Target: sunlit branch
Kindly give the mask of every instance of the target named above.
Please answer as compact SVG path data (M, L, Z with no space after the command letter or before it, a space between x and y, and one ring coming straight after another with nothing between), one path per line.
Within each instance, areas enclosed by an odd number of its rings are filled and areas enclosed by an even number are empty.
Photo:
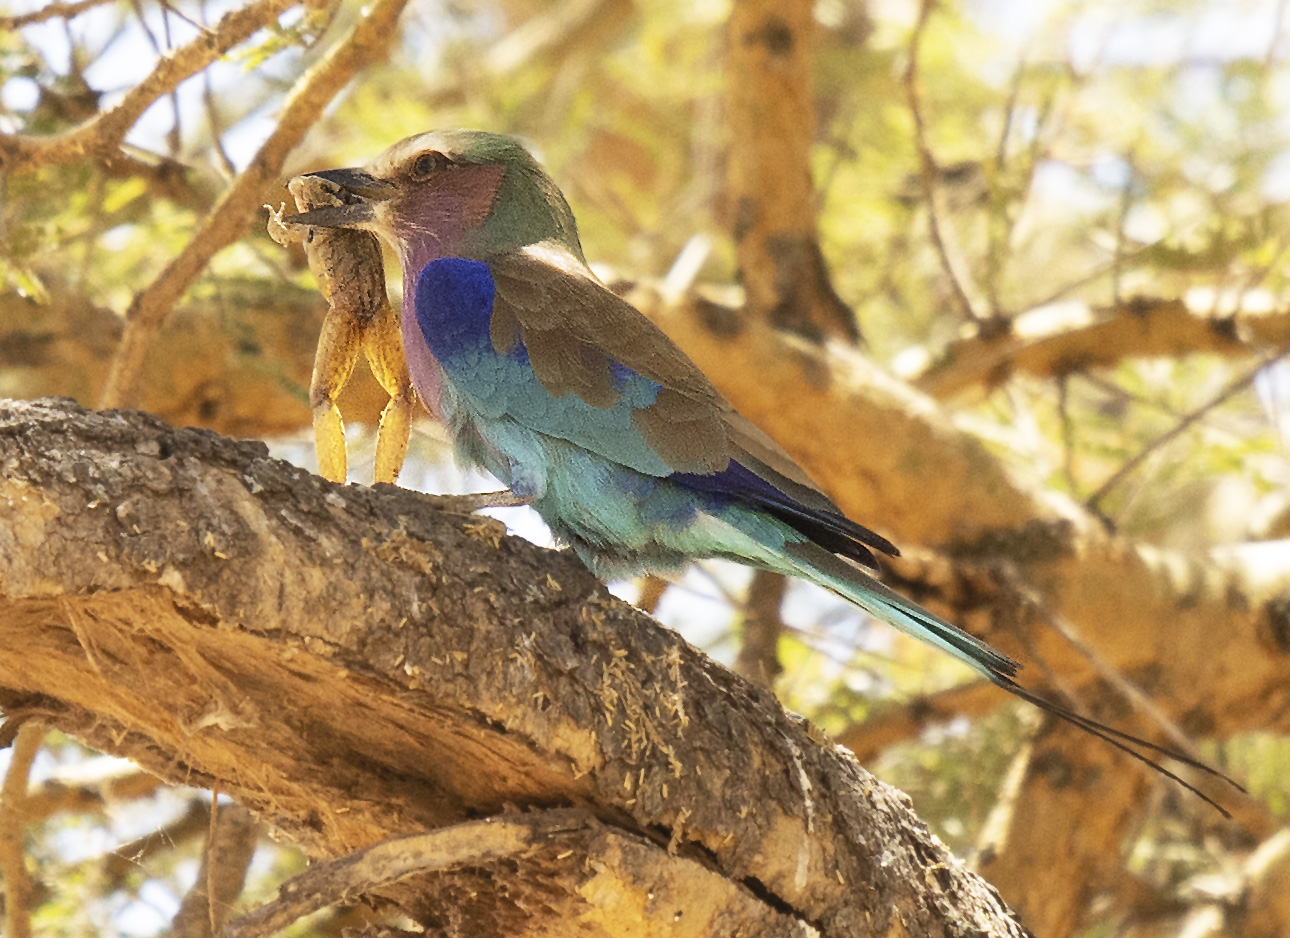
M109 153L117 148L138 119L158 99L171 92L186 79L206 68L227 52L270 24L297 0L259 0L228 13L212 28L169 55L162 57L149 75L126 93L119 104L70 131L46 137L0 134L0 168L11 175L29 172L45 166Z
M114 0L77 0L77 2L57 2L49 3L37 10L24 14L0 17L0 31L10 31L54 19L70 19L97 6L103 5Z
M1016 374L1050 379L1078 371L1113 367L1126 359L1152 357L1175 358L1182 354L1214 354L1230 357L1245 357L1261 349L1278 349L1290 345L1290 310L1280 309L1262 313L1244 312L1231 317L1216 317L1193 311L1180 299L1136 298L1116 307L1095 311L1089 324L1035 335L968 336L949 345L934 364L914 380L921 390L942 401L970 389L989 390Z
M243 171L221 197L183 251L167 265L156 280L135 296L126 313L127 327L100 399L103 407L124 407L136 400L139 374L146 354L162 324L176 302L201 273L215 253L243 235L260 208L265 185L280 176L287 155L319 117L325 107L363 66L383 56L394 36L397 20L408 0L379 0L337 44L299 79L284 104L275 129Z
M37 722L27 722L18 730L9 764L0 791L0 873L4 888L4 934L10 938L30 938L33 882L26 865L24 831L27 821L25 806L30 770L47 734L45 728Z
M117 802L152 797L163 784L157 777L141 771L133 771L127 774L116 776L97 782L70 784L52 778L32 789L27 796L25 810L28 821L42 821L62 813L83 813L102 809L108 801Z

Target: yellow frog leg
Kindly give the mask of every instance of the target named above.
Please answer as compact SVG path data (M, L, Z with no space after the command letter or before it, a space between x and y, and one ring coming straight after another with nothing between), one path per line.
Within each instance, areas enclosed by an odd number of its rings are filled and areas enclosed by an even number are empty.
M406 455L415 396L403 349L399 314L391 309L386 298L382 310L371 323L364 336L363 348L372 373L391 399L383 410L377 434L375 461L375 482L396 483Z

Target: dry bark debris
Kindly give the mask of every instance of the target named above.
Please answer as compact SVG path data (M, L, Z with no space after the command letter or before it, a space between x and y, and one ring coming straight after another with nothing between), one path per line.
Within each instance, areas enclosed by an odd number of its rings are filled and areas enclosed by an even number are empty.
M0 705L10 721L34 717L171 780L219 787L319 858L340 857L382 840L510 811L573 805L598 819L573 846L558 839L519 855L470 861L373 890L436 934L543 935L581 927L586 935L964 935L1024 933L990 886L966 871L913 815L904 796L869 776L845 751L819 743L774 701L607 592L572 557L494 534L473 517L442 513L424 496L390 487L342 488L268 457L264 446L168 426L142 412L89 412L64 399L0 404L0 665Z

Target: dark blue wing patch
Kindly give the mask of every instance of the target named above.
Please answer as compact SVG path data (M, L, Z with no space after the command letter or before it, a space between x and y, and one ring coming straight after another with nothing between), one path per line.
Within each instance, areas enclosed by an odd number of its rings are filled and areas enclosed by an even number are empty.
M726 470L708 475L685 473L672 473L668 479L689 489L757 508L787 524L821 547L876 569L876 560L869 547L891 555L898 555L898 550L887 540L840 514L813 508L802 504L741 464L732 460Z

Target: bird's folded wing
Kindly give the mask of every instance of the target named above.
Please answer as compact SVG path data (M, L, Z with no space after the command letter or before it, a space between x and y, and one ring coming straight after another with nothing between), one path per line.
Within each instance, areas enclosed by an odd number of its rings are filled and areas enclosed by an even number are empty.
M447 257L430 263L418 279L416 311L424 336L455 385L473 396L491 417L506 416L544 434L566 439L603 457L654 476L670 476L682 485L762 507L830 549L872 565L866 546L894 554L891 543L847 519L782 448L732 408L674 342L630 304L610 291L565 247L544 243L490 257L486 263Z
M796 485L795 495L823 499L818 487L779 445L744 417L738 414L678 346L649 319L606 287L566 247L546 242L489 259L496 289L491 329L494 348L503 354L521 344L527 349L537 379L554 395L574 394L593 406L611 407L620 392L615 380L629 372L650 379L660 387L655 402L637 411L635 422L652 447L677 471L714 472L724 469L730 459L760 464L753 471L763 470Z
M672 470L711 474L725 468L734 452L721 397L703 374L659 328L623 299L611 292L566 248L545 242L489 259L496 287L491 333L495 350L502 354L522 345L527 351L536 378L549 393L558 397L572 394L594 407L612 408L634 378L645 379L654 385L654 398L634 410L633 424L644 439Z

